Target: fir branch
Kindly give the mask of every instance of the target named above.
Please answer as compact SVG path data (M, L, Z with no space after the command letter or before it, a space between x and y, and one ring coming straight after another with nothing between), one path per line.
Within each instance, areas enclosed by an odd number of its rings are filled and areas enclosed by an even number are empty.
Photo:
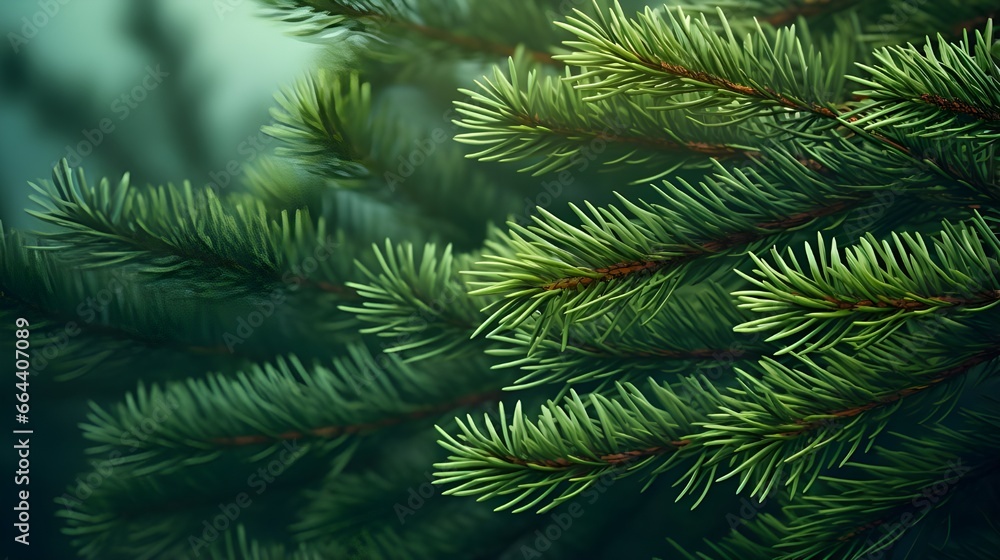
M1000 301L1000 242L979 214L966 225L944 224L944 229L930 247L920 234L893 234L892 241L879 242L871 235L842 255L834 239L828 252L822 235L818 235L816 249L805 246L806 265L801 264L792 250L785 259L774 248L771 255L774 265L752 254L757 269L754 276L739 273L757 289L734 292L742 307L768 315L736 327L739 332L776 332L769 337L769 342L796 337L776 354L795 352L802 354L831 347L843 342L859 347L879 342L898 330L904 322L925 317L930 313L952 313L960 323L963 317L993 309Z
M921 363L908 363L903 367L855 359L839 353L828 353L823 367L805 360L808 370L793 369L769 359L761 361L762 376L739 372L743 387L722 394L718 411L709 414L712 420L700 424L701 430L690 436L693 448L712 452L705 464L727 463L733 468L718 480L739 476L741 490L749 486L752 496L767 496L778 483L786 484L793 496L801 485L806 492L824 467L844 464L859 449L870 449L876 436L900 409L915 410L921 397L929 398L931 388L942 388L934 408L947 410L958 397L963 380L985 378L995 374L998 355L995 338L985 347L975 344L956 352L954 356L928 367ZM699 467L694 467L682 479L695 480L700 476Z
M440 254L433 244L425 246L418 261L412 244L394 245L387 239L384 251L374 246L375 257L381 270L376 273L359 263L359 269L369 279L370 284L349 284L365 300L360 307L341 307L342 310L356 314L360 320L374 325L360 330L365 334L375 334L386 339L384 349L388 353L403 353L405 363L414 362L444 355L451 358L481 351L481 345L470 343L469 338L482 321L481 304L467 294L468 288L458 272L472 257L461 255L454 258L450 244Z
M134 384L134 377L108 374L122 364L148 362L148 367L132 369L149 376L171 373L165 363L181 360L188 361L196 368L212 365L217 369L225 369L254 360L271 357L265 352L230 348L217 342L223 337L206 334L216 330L218 323L211 313L220 311L213 305L203 305L198 314L188 314L188 305L177 305L175 289L155 285L155 280L129 266L85 268L63 257L62 253L31 248L21 234L3 232L0 223L0 316L26 316L32 323L33 343L41 352L33 361L33 373L51 376L57 382L85 381L96 390L109 390L117 384ZM62 389L48 388L56 393Z
M62 229L43 235L52 242L46 249L61 248L64 255L94 266L136 264L142 272L161 278L196 275L200 268L214 269L217 273L214 283L223 293L260 288L262 283L290 283L310 286L321 291L351 297L351 291L337 287L339 280L349 275L352 257L333 250L343 244L328 233L324 219L313 223L307 211L286 212L272 220L262 203L230 203L220 198L211 189L195 190L187 182L179 190L172 186L142 189L131 188L127 173L114 188L105 178L98 185L90 186L81 168L74 175L65 160L53 170L53 181L31 186L42 195L31 198L44 209L29 213ZM307 259L325 251L328 258L314 259L319 271L307 279L298 267Z
M578 166L594 157L592 152L598 144L602 153L609 144L614 152L602 157L606 164L626 168L635 165L656 170L654 175L637 179L636 183L650 181L668 174L683 166L706 166L708 156L720 159L746 158L760 153L750 145L757 135L738 128L719 126L733 121L725 118L713 119L711 127L693 128L689 116L675 112L653 111L652 99L644 97L612 98L585 103L581 94L569 81L573 76L568 70L562 79L552 76L542 76L535 70L530 70L525 77L512 58L507 77L495 66L492 78L476 82L481 91L459 90L471 100L456 103L457 110L465 117L457 123L472 131L458 135L455 140L483 148L468 156L485 161L528 161L521 170L537 175L565 170Z
M686 250L673 259L656 259L622 262L606 267L600 267L592 270L593 275L565 278L543 285L542 290L562 290L585 286L597 282L606 282L623 278L633 275L646 275L656 273L668 267L679 266L698 256L725 251L764 238L776 231L784 231L793 230L822 217L839 212L850 206L850 202L845 201L814 210L796 213L780 220L756 223L751 228L764 231L759 233L737 232L726 235L720 239L712 240Z
M365 139L352 138L348 131L357 133L365 129L371 110L371 84L361 82L358 74L352 74L344 81L321 69L315 76L310 75L275 97L280 107L271 110L271 116L277 122L262 128L263 132L283 142L284 146L276 150L276 155L297 160L313 172L327 177L362 178L368 175L370 166L361 147Z
M331 208L329 219L356 238L359 246L382 241L386 236L431 241L441 240L475 246L484 220L505 218L504 210L514 209L514 197L499 189L483 174L469 166L459 147L451 142L444 128L409 125L384 91L376 101L369 82L361 82L357 73L342 77L320 71L317 75L308 77L277 98L282 108L271 111L275 122L262 130L284 143L275 152L302 164L302 168L325 179L313 197L314 207ZM465 212L446 212L436 200L458 196L460 192ZM395 230L385 228L386 221L397 225ZM386 115L374 119L373 112ZM265 187L271 194L276 189Z
M991 53L993 42L992 20L988 20L983 31L976 31L972 40L967 36L957 44L950 44L939 34L936 47L928 37L922 52L912 46L882 48L874 53L879 65L859 65L870 73L868 78L848 77L854 81L871 89L857 92L867 100L849 116L858 116L852 123L870 132L891 126L910 135L932 138L974 138L980 142L989 142L1000 137L1000 69Z
M625 306L618 311L588 322L572 324L567 338L536 336L530 321L511 336L494 335L491 339L501 344L487 353L508 359L494 369L518 367L524 374L509 389L522 389L550 383L576 384L585 382L611 379L622 382L645 376L661 376L665 374L702 374L715 380L727 381L734 365L755 360L772 350L757 337L746 337L733 332L733 327L746 320L747 316L732 304L728 294L721 287L712 284L693 293L676 294L655 314ZM713 321L704 322L705 314L711 314Z
M513 224L508 243L512 255L488 256L480 271L470 272L494 281L474 283L477 294L506 296L491 307L495 308L487 324L497 320L502 328L517 327L533 311L547 305L536 332L543 332L558 324L568 329L554 310L559 309L575 321L589 320L611 310L611 303L643 293L643 300L654 310L663 306L674 284L689 271L688 266L698 260L737 253L774 236L808 226L824 218L843 212L871 195L870 190L831 186L826 178L805 167L790 154L775 151L767 156L774 164L771 174L780 173L800 184L813 184L809 191L790 200L778 181L766 179L755 170L737 171L720 170L696 187L680 180L655 191L662 199L656 204L643 202L638 205L618 196L631 218L615 207L583 210L570 206L584 224L577 228L542 210L531 228Z
M695 380L686 380L693 397L684 401L671 391L655 391L656 405L629 383L617 383L618 399L612 400L599 394L590 394L586 401L572 389L562 406L551 403L542 408L538 422L530 422L521 411L520 401L515 405L510 424L502 402L498 422L484 417L485 434L471 416L459 423L460 434L454 437L438 427L444 439L438 442L451 452L449 462L437 464L438 483L451 485L444 493L458 495L480 495L481 499L516 494L513 498L497 507L497 511L513 508L517 512L534 508L551 495L556 495L538 511L544 512L583 492L606 473L618 479L659 461L654 473L663 471L677 460L678 452L690 444L684 434L693 432L694 422L703 417L698 407L707 402L711 389Z
M560 491L543 511L580 493L598 477L621 465L627 467L613 476L624 476L641 467L655 464L654 477L688 457L692 466L675 482L682 487L681 496L699 492L702 500L714 482L740 476L740 491L748 487L752 496L767 496L780 484L786 484L793 496L801 485L807 491L824 467L845 462L861 447L870 448L876 436L904 401L911 411L917 404L914 399L931 389L966 376L988 376L996 373L995 361L1000 355L993 339L988 349L971 347L950 363L937 364L930 373L920 364L909 364L909 368L879 368L843 355L821 367L807 361L808 371L796 370L769 359L762 360L759 375L737 370L741 387L719 392L704 380L689 379L676 386L651 384L646 395L629 384L617 384L619 395L615 401L594 393L586 403L573 390L562 407L549 403L537 423L530 423L516 406L511 425L503 414L499 427L487 418L484 433L471 418L459 424L460 435L454 437L439 429L446 439L440 443L452 452L448 463L437 464L442 483L457 484L449 493L490 497L517 494L498 510L518 505L517 512L534 507L550 494ZM938 407L957 398L956 386L951 383L947 397L938 397ZM727 463L729 471L717 478ZM654 463L662 455L666 460Z
M249 504L254 507L240 509L240 517L230 531L219 531L217 539L211 539L212 532L206 532L205 521L212 522L218 513L217 504L247 490L246 479L232 476L233 471L216 484L207 483L188 472L186 477L170 479L151 477L108 476L82 500L57 498L61 507L56 514L65 520L64 533L69 536L81 557L96 560L112 556L182 558L199 557L232 559L237 558L289 558L302 560L322 558L310 542L294 545L282 541L281 534L270 532L268 537L249 539L246 534L263 536L262 528L274 528L273 511L301 500L290 499L289 483L300 463L290 458L283 466L289 473L279 478L271 478L267 494L253 497Z
M905 442L901 449L878 448L879 456L884 458L882 465L850 463L847 468L860 471L861 476L843 477L823 477L830 488L821 495L805 497L804 501L789 508L791 519L785 536L777 546L787 551L780 557L786 560L799 559L828 558L833 554L854 558L886 550L910 532L923 530L927 519L944 510L954 509L950 502L958 495L966 493L985 477L995 476L1000 467L996 434L999 419L992 415L968 415L960 432L940 425L927 427L920 438L898 435ZM877 529L888 525L890 529L876 536Z
M324 454L350 454L358 438L376 430L490 398L490 382L469 379L464 368L451 372L450 383L444 383L442 372L430 379L427 372L415 370L392 357L375 358L360 346L352 346L345 357L334 359L332 369L317 365L308 368L293 356L249 369L231 378L215 375L208 378L146 389L141 384L134 395L110 411L94 405L83 430L86 438L96 443L88 452L102 455L117 449L123 456L123 468L138 475L169 473L187 466L218 460L228 449L259 444L264 448L252 455L254 461L281 447L281 441L303 439L302 447L313 445ZM176 402L175 412L155 426L155 431L123 453L120 435L151 414L151 410L160 402Z
M726 110L735 116L750 115L751 109L745 104L802 112L828 118L834 115L834 101L843 88L843 74L836 71L818 72L818 68L846 68L846 60L837 59L825 62L808 41L808 35L791 29L768 30L758 27L753 37L739 43L720 9L718 15L724 34L720 35L703 15L695 21L680 8L666 11L664 17L648 8L634 20L628 19L618 2L606 14L600 13L594 18L580 12L559 25L577 36L579 40L566 42L578 52L558 56L568 64L588 68L579 78L590 80L577 87L596 92L591 99L623 93L647 93L658 97L664 109L696 106L721 108L737 102L736 106ZM700 102L672 101L670 97L686 93L703 93Z
M899 135L872 132L880 127L875 121L882 119L887 127L899 121L878 111L868 114L865 102L857 109L845 111L832 102L831 92L844 92L848 60L844 57L836 61L836 71L820 72L816 69L829 67L808 41L808 33L798 35L793 28L775 31L773 37L761 27L740 44L720 11L721 33L715 30L704 16L694 21L680 9L667 12L665 20L649 9L636 20L629 20L617 3L607 16L601 14L597 19L581 14L561 25L582 39L567 44L578 49L577 53L561 56L567 63L588 68L578 78L588 80L578 88L597 92L587 99L595 100L610 96L643 94L657 96L662 109L704 107L745 120L763 114L786 113L794 118L782 128L792 133L808 130L823 132L830 127L843 127L876 146L897 153L923 169L960 183L970 183L976 178L955 173L958 168L937 166L924 160L912 141ZM922 66L935 68L936 72L958 72L973 77L982 76L982 66L990 76L996 72L991 58L978 57L979 63L964 63L963 71L950 67L954 57L947 57L940 62L933 60ZM899 71L889 71L886 75L901 83L912 83L912 79L898 77ZM699 101L694 104L679 94L701 94ZM971 101L985 94L967 93L962 98Z
M439 6L428 10L416 3L396 0L384 1L360 0L266 0L282 19L302 26L302 33L309 35L341 29L379 38L397 38L401 35L417 35L426 41L446 44L462 53L480 53L490 56L512 56L517 49L517 44L509 44L485 37L496 37L496 29L476 29L486 33L464 32L459 28L464 24L473 26L481 20L470 18L464 22L450 21L440 13L435 14L433 10L447 11L447 6ZM523 17L522 21L533 22L544 21L549 18L542 14L535 3L519 2L520 10L510 10L507 15ZM537 50L526 50L527 55L538 63L554 65L560 64L550 53ZM493 10L495 16L504 10Z

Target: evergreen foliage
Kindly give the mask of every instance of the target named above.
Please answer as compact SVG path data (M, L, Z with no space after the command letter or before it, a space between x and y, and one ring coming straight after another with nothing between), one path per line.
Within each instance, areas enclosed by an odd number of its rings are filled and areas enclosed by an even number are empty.
M83 558L666 558L727 559L996 558L1000 422L995 410L1000 352L1000 243L995 205L1000 191L1000 45L993 35L993 2L819 1L764 0L647 6L619 1L266 0L267 12L348 62L349 71L320 70L280 94L267 132L282 146L249 173L244 190L220 194L202 185L138 186L124 178L93 183L63 162L37 186L32 215L53 228L40 233L0 232L0 318L4 329L27 317L34 347L56 350L32 363L41 398L84 391L94 400L81 425L88 459L111 470L84 494L72 484L58 501L65 533Z

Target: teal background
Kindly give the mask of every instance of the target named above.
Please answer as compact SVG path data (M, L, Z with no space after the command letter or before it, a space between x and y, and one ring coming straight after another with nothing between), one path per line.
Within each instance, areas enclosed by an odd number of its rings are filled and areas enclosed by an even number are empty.
M49 177L53 164L67 153L67 148L86 141L83 130L97 130L102 119L109 118L115 127L81 163L91 181L105 175L117 179L127 170L138 184L189 181L205 185L233 159L241 165L250 159L252 145L245 143L267 121L273 93L314 66L319 47L285 34L288 28L263 16L261 6L250 0L16 0L0 3L0 195L0 216L5 228L34 226L23 210L30 206L28 181ZM141 84L147 68L158 66L169 75L123 118L125 106L120 98ZM35 35L25 21L41 23ZM43 9L59 9L51 18Z
M274 93L315 66L320 47L285 34L288 28L263 16L260 6L249 0L50 0L8 0L0 3L0 216L4 229L36 230L42 226L24 211L33 207L28 182L50 177L53 164L99 128L103 118L115 126L79 164L92 182L104 176L117 180L127 171L134 182L159 184L189 180L195 184L208 184L234 161L239 168L230 186L238 184L245 167L257 153L250 140L267 121ZM86 470L85 442L71 419L85 418L88 408L85 395L46 399L38 387L33 388L31 425L31 545L26 550L13 547L10 508L15 502L8 481L3 494L3 556L13 559L60 559L77 557L57 516L55 498L65 493L74 473ZM122 96L141 86L148 69L157 66L168 75L125 115ZM4 473L14 473L14 455L6 452L0 462ZM51 17L44 12L44 5L59 9ZM34 34L24 21L41 23ZM4 447L13 443L8 433Z

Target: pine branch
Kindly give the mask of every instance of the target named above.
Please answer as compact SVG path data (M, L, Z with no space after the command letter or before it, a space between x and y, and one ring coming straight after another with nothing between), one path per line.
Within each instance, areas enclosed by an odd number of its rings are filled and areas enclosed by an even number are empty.
M299 520L292 527L296 540L321 547L335 557L334 551L362 535L366 536L357 548L364 558L395 558L399 556L399 546L405 546L409 558L476 557L509 541L514 533L528 532L538 524L538 519L524 518L513 520L491 515L490 510L477 503L463 500L435 499L425 493L432 480L425 467L439 454L426 453L423 447L414 455L397 451L385 464L359 473L334 473L327 477L319 490L311 493L309 506L299 513ZM484 539L482 529L488 529L489 537ZM408 458L405 462L398 459L400 453ZM393 521L386 524L387 511Z
M272 284L287 282L349 297L352 292L337 287L338 281L349 274L352 256L332 250L337 240L328 234L324 220L313 223L307 212L283 213L279 219L272 221L262 203L245 206L239 204L231 205L207 189L196 191L187 183L180 189L169 187L135 189L130 187L127 174L114 188L106 179L94 186L89 186L81 169L74 175L64 160L53 172L53 182L32 186L42 195L31 198L44 209L29 213L62 229L44 236L55 243L50 247L63 247L63 253L91 266L137 264L144 273L161 278L197 277L203 286L212 286L225 293L260 288L262 283ZM299 267L310 256L319 268L307 279ZM205 280L212 275L201 274L205 268L215 271L215 280ZM313 258L325 252L327 258Z
M355 139L351 133L364 133L371 113L371 84L361 82L359 75L353 74L344 81L321 69L315 76L308 76L276 97L280 108L271 109L271 116L277 122L262 128L263 132L283 142L284 146L277 149L275 155L296 160L313 172L322 176L353 179L366 177L370 173L363 147L368 138Z
M665 11L664 17L648 8L634 20L628 19L618 2L607 12L591 17L581 12L559 24L579 38L566 44L578 51L558 57L568 64L588 68L579 78L591 80L577 87L595 92L590 100L622 93L646 93L657 96L663 108L732 106L725 112L738 116L745 116L766 108L788 110L827 118L834 115L836 99L845 91L843 74L847 63L846 56L826 62L809 42L807 33L798 33L793 29L770 30L758 26L753 37L740 43L720 10L718 14L724 34L717 33L704 15L695 21L681 9ZM699 103L671 101L670 97L688 93L703 94Z
M934 557L961 558L991 558L987 544L995 534L976 535L983 526L968 525L995 515L996 508L990 497L990 487L999 466L994 436L997 418L993 414L963 411L964 420L958 430L940 424L922 425L920 438L896 433L902 445L876 448L877 455L886 459L864 463L848 463L844 468L851 476L822 476L818 493L807 494L783 505L783 522L773 515L762 513L751 520L745 520L747 531L733 531L721 540L705 540L705 548L713 553L699 552L693 554L671 540L684 557L692 560L803 559L843 559L859 560L892 553L897 546L906 540L908 549L932 549ZM961 550L966 555L950 556Z
M975 31L973 40L969 39L967 31L964 39L956 44L950 44L939 34L936 47L928 37L922 52L913 47L887 47L874 52L879 65L860 67L868 71L870 78L848 78L871 89L857 92L868 100L855 111L859 118L853 124L871 131L891 126L909 135L930 138L973 138L980 142L988 143L1000 137L1000 69L991 53L993 38L992 20L988 20L983 31Z
M473 294L506 296L493 306L488 324L499 321L501 329L516 327L539 308L544 310L535 332L569 324L559 316L563 313L574 321L588 321L612 310L612 303L640 295L651 309L660 309L681 277L693 282L689 265L714 257L738 254L774 237L809 226L859 204L873 193L869 190L834 184L790 155L776 150L768 156L773 165L770 175L784 174L788 182L813 186L791 198L779 181L766 178L755 170L719 171L696 186L681 180L654 191L662 198L655 204L643 202L637 204L618 197L631 216L614 207L599 209L589 206L589 213L570 205L584 225L576 227L541 209L533 227L512 224L507 246L515 256L487 255L479 271L469 272L492 281L472 284L479 287ZM865 171L859 169L853 178L863 182Z
M84 429L85 437L95 443L89 453L106 454L117 449L123 456L123 468L138 475L165 473L218 459L229 449L258 445L253 457L264 457L272 450L280 448L283 440L302 440L303 447L314 443L322 453L350 453L357 437L428 416L434 418L447 411L494 398L490 381L470 380L461 367L447 384L443 373L430 377L428 372L414 370L393 357L375 358L361 347L354 346L345 357L335 359L331 370L317 364L309 368L293 357L252 368L232 378L214 375L202 380L145 388L141 384L134 395L110 411L93 405ZM176 412L155 427L155 431L123 453L120 435L152 414L151 410L161 402L176 402Z
M910 320L917 320L936 313L948 313L958 323L973 314L992 310L1000 301L1000 242L979 214L969 224L957 226L946 222L943 230L930 247L920 234L893 234L892 241L879 242L871 235L841 254L834 239L828 252L822 235L818 235L816 249L805 246L806 265L801 264L792 250L785 259L773 248L771 254L773 265L753 255L757 268L752 276L739 272L757 289L734 292L742 307L768 315L736 327L739 332L774 332L767 341L783 340L795 336L777 354L796 352L801 354L832 347L843 342L859 347L878 342L890 336Z
M322 71L315 76L310 76L277 98L281 108L272 110L273 123L262 130L282 142L276 153L300 163L302 168L323 178L324 183L311 198L315 207L336 209L328 218L364 244L383 241L386 236L412 240L443 241L475 246L472 242L480 239L483 221L506 218L505 212L516 208L514 195L496 185L480 172L468 165L463 153L451 142L444 128L409 124L402 112L384 92L378 98L356 72L342 78ZM462 200L464 212L445 211L436 201L450 196ZM273 194L275 189L265 186L265 190ZM395 227L388 229L386 217Z
M131 372L141 371L145 379L176 375L167 364L188 363L191 368L227 370L252 360L270 357L265 348L229 348L223 342L222 328L232 328L214 316L222 310L211 301L198 306L178 302L175 286L165 286L130 266L86 268L64 258L61 252L32 249L22 235L0 232L0 316L28 318L31 324L32 343L38 350L32 360L32 373L61 382L87 382L92 391L110 390L124 383L135 384ZM46 391L57 392L80 389L54 387L45 383ZM235 299L232 303L250 305L253 299Z
M680 497L699 492L702 500L714 482L740 476L740 491L747 488L752 496L767 496L781 483L794 495L800 485L807 491L825 467L843 464L861 448L869 449L890 418L903 406L914 411L934 387L944 392L936 395L937 407L946 408L960 396L961 380L983 378L996 373L996 337L983 344L973 344L927 371L926 362L878 365L841 355L831 355L823 368L806 360L807 370L794 369L769 359L762 360L758 374L737 370L740 387L720 392L704 381L690 379L675 387L652 383L645 395L629 384L617 384L619 395L615 401L593 393L585 403L573 390L563 406L547 405L537 423L530 423L516 406L511 425L502 413L499 427L488 419L484 423L487 436L471 418L459 424L460 435L454 437L439 429L446 439L440 443L452 452L448 463L437 464L442 483L455 484L448 493L489 497L518 494L500 508L530 509L561 488L544 510L571 498L613 468L626 465L621 477L666 455L652 473L659 474L686 457L691 466L675 483L683 487Z
M620 478L644 467L656 464L655 474L675 463L679 451L690 443L685 437L703 417L698 405L707 403L711 385L687 380L692 398L683 400L670 390L655 391L655 404L629 383L617 383L618 399L612 400L599 394L590 394L586 401L572 389L562 406L551 403L541 409L541 415L537 422L530 422L521 411L520 401L515 405L510 424L502 402L499 421L483 418L484 434L471 416L458 422L460 435L454 437L438 427L444 439L438 442L451 452L449 462L436 464L438 483L451 485L444 493L462 496L480 495L482 499L515 494L514 498L497 507L497 511L513 508L514 513L532 509L551 495L556 496L538 510L547 511L584 491L605 474Z
M780 481L794 495L800 486L807 492L824 467L841 466L860 449L868 450L890 419L901 410L914 410L933 394L936 398L934 409L945 413L959 397L963 383L996 374L996 339L985 346L973 344L929 367L923 362L910 362L899 368L897 364L879 364L834 353L828 356L823 368L806 360L807 370L794 369L767 359L761 362L761 375L740 374L743 388L722 394L718 411L711 413L712 420L701 424L702 430L691 436L692 449L712 450L707 466L725 462L734 468L718 480L740 476L740 490L749 486L752 496L767 496ZM683 477L693 480L701 474L693 468Z
M278 17L301 27L300 35L322 34L326 37L334 36L342 30L385 41L405 36L419 37L423 42L421 46L427 48L426 43L441 43L462 54L479 53L489 56L512 56L518 44L503 42L504 32L497 34L497 29L505 29L499 22L501 17L511 23L548 23L549 17L535 2L519 2L506 8L499 6L489 9L478 8L493 17L486 17L462 19L451 17L446 2L436 6L432 3L423 4L398 0L379 1L375 0L266 0L274 9ZM532 50L527 53L536 62L546 64L560 64L550 53L540 50ZM540 46L537 32L531 44ZM482 27L482 21L492 22L494 26Z
M790 521L787 534L777 547L788 551L780 557L786 560L840 557L856 558L890 548L907 534L926 530L927 520L943 510L957 510L951 503L961 494L965 499L959 510L969 507L970 491L985 477L995 477L1000 470L999 440L995 436L1000 419L992 415L968 415L961 432L941 426L928 426L919 438L900 435L906 446L897 450L881 448L877 451L884 461L879 464L849 464L848 468L859 471L861 476L843 477L824 477L830 488L822 495L805 497L804 502L789 508Z
M618 4L607 16L601 14L595 19L580 13L562 25L582 40L567 43L579 52L560 57L569 64L589 68L578 77L589 81L577 87L597 92L587 99L594 100L617 95L655 95L662 109L706 107L743 119L778 112L797 116L798 125L785 125L789 132L804 128L822 132L831 127L843 127L882 149L894 152L929 172L938 172L945 178L962 183L970 182L975 178L956 174L956 169L928 164L907 137L869 132L880 127L865 120L866 128L855 123L869 113L863 101L856 110L844 111L831 100L845 89L847 59L844 52L833 66L837 70L821 72L817 69L828 68L809 42L807 33L797 35L794 29L767 31L760 27L742 43L738 42L723 14L718 13L723 30L718 33L703 15L694 21L680 9L666 12L666 19L648 9L635 20L629 20ZM992 58L980 59L978 63L965 62L965 73L974 77L993 64ZM951 67L953 57L920 66L942 68L941 72L959 72ZM679 95L691 93L703 95L696 105ZM963 99L979 99L983 94L965 93ZM876 110L871 119L886 117ZM886 125L895 124L896 119L886 118ZM901 84L913 81L896 77Z
M712 120L711 127L693 128L689 115L652 110L652 99L644 97L610 98L587 103L569 80L574 76L568 70L562 79L552 76L542 76L534 69L524 73L511 58L508 78L495 66L492 78L476 82L481 91L459 90L470 97L469 102L456 102L457 111L465 117L458 124L472 131L458 135L455 140L484 148L468 156L485 161L515 162L528 160L522 170L536 176L588 165L598 148L606 165L624 169L637 165L644 169L655 169L655 174L633 181L637 183L654 180L685 166L705 166L709 157L720 159L746 158L759 153L752 145L755 135L732 127L723 127L733 119L720 118ZM609 144L613 151L607 155L602 154Z
M509 360L495 368L517 368L525 374L508 389L522 389L551 383L572 385L600 380L632 381L638 377L671 374L702 374L714 380L732 378L732 367L758 358L772 350L757 337L746 337L733 333L733 328L748 318L733 305L727 292L719 286L711 285L693 293L676 294L655 314L627 307L608 315L588 322L571 324L566 338L537 335L530 321L511 336L494 335L491 339L503 344L487 353ZM706 314L714 317L710 323L703 320Z
M453 258L451 245L439 253L434 245L424 246L418 263L412 244L394 245L387 239L384 251L374 246L375 257L382 269L376 273L359 264L359 269L369 279L370 284L350 284L364 300L362 307L344 307L340 309L356 314L360 320L375 325L361 330L365 334L375 334L386 339L383 348L385 353L401 353L407 363L438 357L454 358L466 354L479 354L484 346L470 341L470 336L482 321L481 304L467 294L468 288L457 272L473 258L464 254Z
M311 543L291 544L274 527L273 512L296 504L297 499L290 500L286 487L295 475L301 475L298 461L286 457L280 477L263 477L251 471L255 478L233 476L236 471L230 470L227 478L213 486L202 482L190 473L179 479L165 480L155 477L107 476L81 500L56 499L60 507L56 514L65 520L64 532L73 542L81 557L95 560L117 555L133 558L153 557L174 558L285 558L308 559L324 558ZM228 531L213 532L208 530L218 514L226 515L218 508L220 504L236 509L240 514ZM265 494L257 494L261 483L269 491ZM244 495L239 506L232 500L240 494ZM265 537L264 528L270 529Z

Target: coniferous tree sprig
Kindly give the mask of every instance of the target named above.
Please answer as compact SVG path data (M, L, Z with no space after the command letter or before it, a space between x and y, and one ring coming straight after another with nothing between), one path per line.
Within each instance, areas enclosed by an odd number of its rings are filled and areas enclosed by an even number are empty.
M771 263L754 256L757 267L753 276L741 273L756 289L733 293L742 301L741 306L768 315L736 327L741 332L778 331L767 338L772 341L795 337L794 341L785 343L778 354L793 352L803 353L847 342L859 347L875 343L894 334L907 320L920 320L933 313L948 313L956 326L972 314L991 311L1000 301L1000 242L985 221L978 216L968 225L945 224L945 230L930 245L922 236L901 233L881 242L871 236L841 253L834 239L828 251L820 234L815 251L807 243L804 265L791 250L785 258L772 249Z
M704 470L728 465L721 479L737 476L754 496L766 495L780 479L791 488L808 488L823 469L845 461L860 449L868 449L881 429L901 408L912 410L938 387L938 408L957 400L963 380L990 377L996 370L996 337L981 340L969 335L962 343L938 344L922 350L935 359L904 361L884 359L901 342L898 338L880 348L886 333L862 331L872 348L853 357L839 351L821 354L822 364L803 357L801 367L788 366L768 357L748 371L737 370L739 385L702 401L703 420L693 422L693 430L678 437L671 429L658 435L660 444L610 451L605 443L581 444L586 427L575 428L573 435L561 435L557 438L584 446L577 452L599 457L630 453L643 454L642 449L665 448L664 442L685 440L684 453L704 456L681 480L705 482ZM981 218L964 230L948 224L934 250L918 241L907 242L897 239L897 252L888 243L880 253L870 244L858 246L855 258L846 258L844 265L808 254L813 277L832 282L832 277L855 278L855 286L868 296L861 283L866 280L870 289L891 289L894 282L905 295L912 297L906 286L934 287L935 282L946 282L949 274L975 284L975 274L987 274L979 279L991 286L997 239ZM480 452L509 461L515 470L517 465L530 466L534 463L509 451L498 451L499 439L480 439L476 431L463 430L466 449L453 459L458 464ZM634 433L620 416L602 416L597 433ZM579 400L561 412L580 426L587 426L590 417ZM809 291L799 294L791 286L785 292L778 283L774 292L789 294L789 301L801 305L809 302ZM487 495L500 494L527 486L519 480L490 488ZM651 387L661 399L678 398L670 385ZM805 321L788 328L789 334L799 334L812 323ZM766 320L776 322L800 316L794 312L775 315ZM782 311L771 303L761 301L757 311ZM658 412L674 418L678 411L670 407ZM909 347L927 343L917 336L909 341ZM538 432L539 441L553 441L554 436ZM595 408L610 406L593 395ZM982 311L988 312L996 301L983 302ZM959 322L951 321L950 329L963 332ZM845 288L838 287L823 292L842 294ZM560 483L558 479L543 478L546 485ZM833 320L844 314L840 309L827 318ZM753 332L757 321L742 328ZM887 270L880 276L871 267ZM446 445L455 452L457 442ZM794 278L805 278L801 270ZM805 320L816 313L804 313ZM862 318L861 327L870 326Z
M60 515L80 555L88 558L191 555L191 536L285 446L303 450L225 536L198 549L202 557L399 559L662 556L665 536L688 558L859 558L878 553L905 555L899 532L881 536L953 459L976 465L947 496L916 516L919 537L943 555L991 558L994 535L985 533L997 488L993 404L998 366L997 116L1000 81L988 1L935 3L767 0L709 5L699 0L630 13L639 3L622 1L263 0L292 31L322 43L347 70L318 70L281 95L266 132L281 141L277 156L259 162L246 190L224 194L192 185L153 187L106 181L92 185L63 163L38 190L36 216L55 229L28 243L18 234L0 239L0 319L29 312L42 330L73 320L78 302L116 277L128 283L66 346L50 378L95 384L83 434L92 441L87 459L115 458L113 475L87 499L64 494ZM724 525L727 500L776 498L723 540L698 551L691 541ZM272 294L288 296L250 337L226 348L237 321ZM969 530L959 545L922 539L948 525ZM406 498L425 494L433 464L438 485L416 508ZM335 247L306 272L302 267L330 239ZM108 403L123 384L134 390Z
M440 251L432 244L425 245L418 260L412 244L394 245L387 239L384 250L373 246L373 251L380 270L373 272L359 262L359 270L369 279L369 284L355 283L349 284L364 300L359 307L343 306L343 310L356 314L359 319L374 325L360 330L365 334L374 334L386 339L383 348L386 353L401 353L409 363L443 355L455 357L464 354L480 354L484 347L469 340L471 334L482 321L481 302L468 295L468 287L459 272L475 258L470 255L453 255L451 245Z

